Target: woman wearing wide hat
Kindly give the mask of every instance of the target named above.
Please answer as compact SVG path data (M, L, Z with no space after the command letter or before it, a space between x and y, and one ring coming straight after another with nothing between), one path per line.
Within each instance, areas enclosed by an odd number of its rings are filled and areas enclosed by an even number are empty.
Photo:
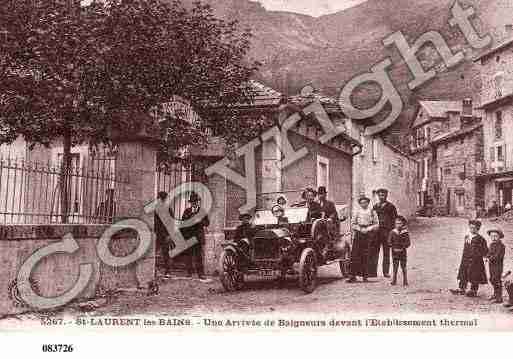
M363 194L358 200L359 208L355 210L351 223L353 232L353 243L351 255L350 274L351 276L348 281L349 283L356 282L358 276L362 277L364 282L366 282L368 277L369 261L369 247L376 230L379 228L379 220L375 211L370 206L370 199Z

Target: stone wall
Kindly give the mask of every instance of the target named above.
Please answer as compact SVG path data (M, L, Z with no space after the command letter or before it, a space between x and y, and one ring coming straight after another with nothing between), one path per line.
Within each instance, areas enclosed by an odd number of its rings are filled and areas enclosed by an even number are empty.
M91 264L93 268L92 275L83 291L77 296L77 300L92 298L112 290L127 288L147 287L154 278L155 259L154 242L153 238L149 250L137 261L124 267L113 267L102 262L98 254L98 242L107 227L92 225L50 225L46 226L16 225L0 227L0 265L2 272L0 279L0 315L21 313L31 310L19 297L16 286L16 282L20 268L35 253L50 245L55 245L62 241L65 235L70 234L79 247L71 253L55 253L42 258L33 269L31 277L32 288L39 295L45 297L56 297L70 290L75 284L78 278L81 264ZM136 231L124 230L112 236L109 247L112 255L122 257L130 255L139 245L139 241Z

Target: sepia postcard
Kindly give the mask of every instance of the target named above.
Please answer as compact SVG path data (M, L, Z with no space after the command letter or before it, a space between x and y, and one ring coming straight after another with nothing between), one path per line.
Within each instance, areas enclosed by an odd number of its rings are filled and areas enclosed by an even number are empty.
M188 334L230 332L246 333L505 332L513 330L513 100L513 0L40 0L1 0L0 5L0 337L8 338L9 333ZM73 344L48 341L38 349L40 353L73 352Z

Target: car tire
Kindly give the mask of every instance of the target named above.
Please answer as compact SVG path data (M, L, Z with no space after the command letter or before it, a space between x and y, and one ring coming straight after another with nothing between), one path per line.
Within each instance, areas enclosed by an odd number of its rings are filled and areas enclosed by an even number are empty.
M224 288L227 292L231 292L241 290L244 285L244 274L240 270L237 256L234 251L229 249L225 249L221 254L219 262L219 274L220 280Z
M315 253L312 248L305 248L302 252L299 267L299 285L302 290L307 293L312 293L315 289L317 285L317 262Z

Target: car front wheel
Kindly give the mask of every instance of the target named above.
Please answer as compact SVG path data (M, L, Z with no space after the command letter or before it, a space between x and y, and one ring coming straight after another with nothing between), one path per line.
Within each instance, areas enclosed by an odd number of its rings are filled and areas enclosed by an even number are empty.
M220 258L219 271L220 279L223 286L226 291L230 292L239 290L243 288L244 282L244 275L241 271L238 263L238 259L236 254L231 250L225 249L222 253Z
M299 268L299 284L302 290L308 293L312 293L315 289L317 285L317 263L315 254L314 250L310 248L307 248L302 251Z

